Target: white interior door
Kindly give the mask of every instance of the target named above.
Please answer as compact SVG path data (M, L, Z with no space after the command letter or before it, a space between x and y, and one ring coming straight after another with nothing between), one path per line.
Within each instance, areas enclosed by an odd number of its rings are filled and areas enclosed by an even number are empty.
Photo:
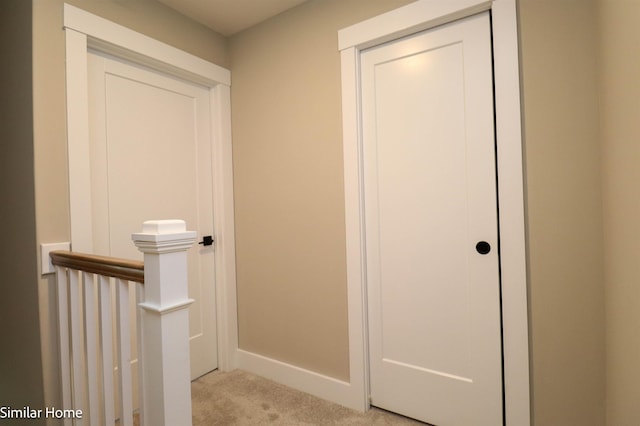
M164 74L103 55L89 52L88 63L93 239L95 253L133 259L142 259L142 255L131 242L131 234L139 231L143 221L154 219L184 219L189 229L197 230L199 237L213 234L212 155L209 90ZM191 377L196 378L217 368L217 345L215 303L214 246L197 245L188 250L189 296L196 301L190 306Z
M503 424L503 401L500 300L493 95L492 52L489 15L484 13L364 51L361 56L364 192L370 364L371 404L437 425L495 426Z

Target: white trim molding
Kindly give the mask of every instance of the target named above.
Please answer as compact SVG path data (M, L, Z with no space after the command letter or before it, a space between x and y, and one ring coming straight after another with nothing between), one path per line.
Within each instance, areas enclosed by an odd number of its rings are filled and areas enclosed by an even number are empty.
M175 74L189 81L198 82L211 87L220 84L231 86L231 75L229 70L125 27L65 3L64 8L64 28L74 30L87 36L89 47L124 58L136 63L143 64L170 74Z
M218 323L217 335L219 352L218 357L220 370L227 371L236 368L238 343L236 294L235 247L230 100L231 72L226 69L203 59L68 4L64 4L64 23L66 42L66 72L68 145L69 159L69 188L71 224L71 243L74 251L91 251L93 246L91 203L88 110L87 49L98 50L181 78L208 88L211 108L213 183L213 199L216 210L213 220L216 239L215 261L216 265L216 303Z
M353 384L328 376L290 364L257 354L240 349L238 349L238 364L240 368L249 372L321 398L356 410L363 411L358 390L353 388Z
M350 391L354 392L349 401L358 401L355 408L365 410L369 407L368 394L369 369L367 363L367 324L365 304L366 288L363 221L361 127L359 75L360 52L364 49L374 46L484 11L490 11L492 18L495 90L498 184L502 295L505 424L509 426L531 425L528 315L523 161L516 0L419 0L408 5L338 31L338 42L341 55L345 201L350 365Z

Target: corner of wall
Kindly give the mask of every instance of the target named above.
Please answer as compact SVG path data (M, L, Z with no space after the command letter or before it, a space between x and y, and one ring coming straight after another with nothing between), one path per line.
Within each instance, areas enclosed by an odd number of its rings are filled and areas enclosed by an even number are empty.
M32 3L19 0L7 0L0 3L0 56L9 67L3 67L3 74L0 80L0 90L3 94L0 109L3 122L0 128L0 193L3 201L0 213L3 229L3 241L0 247L0 267L3 293L0 299L0 339L3 349L0 353L0 375L2 382L0 389L0 405L44 407L44 400L39 319L35 206L35 190L33 156L32 43Z

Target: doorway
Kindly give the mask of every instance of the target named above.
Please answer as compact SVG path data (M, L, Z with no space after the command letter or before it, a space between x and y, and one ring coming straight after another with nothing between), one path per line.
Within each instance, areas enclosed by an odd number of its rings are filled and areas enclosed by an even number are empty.
M527 295L526 258L524 233L524 193L520 113L516 2L511 0L449 2L445 0L420 0L406 6L344 29L338 33L342 64L343 121L345 177L345 199L350 340L350 382L355 394L360 391L362 408L367 409L376 397L374 355L369 355L369 345L375 346L370 335L376 327L369 314L370 299L376 297L375 282L372 296L369 291L370 279L376 280L376 260L371 258L371 252L377 255L376 239L386 235L387 240L394 242L395 234L391 232L370 237L371 200L367 201L371 186L367 174L372 168L369 159L372 150L365 145L367 132L364 71L367 53L428 30L448 25L485 12L490 15L489 28L494 75L495 139L493 186L497 203L493 204L494 232L471 236L472 246L467 248L469 264L488 263L495 270L498 258L485 262L497 253L497 234L501 235L499 265L502 286L498 288L499 307L490 314L494 319L502 317L502 329L497 342L498 351L502 342L502 374L493 374L492 397L500 414L498 424L530 425ZM421 366L426 370L431 370L465 379L465 374L455 374L461 370ZM397 268L407 259L401 259L397 264L389 263L403 274L406 268ZM421 382L414 390L416 395L425 389ZM422 305L418 303L408 311L419 312ZM418 168L423 179L428 172ZM450 298L455 289L446 288ZM416 360L404 364L421 365ZM381 358L389 359L388 350ZM400 298L400 308L407 306ZM495 212L496 204L500 213L498 218ZM387 265L385 271L395 271ZM401 322L393 326L402 329ZM505 387L502 401L502 381ZM396 217L394 224L403 221ZM390 252L386 247L381 253Z
M74 251L92 252L95 240L103 238L94 231L93 201L89 113L89 50L111 57L120 65L132 64L140 72L147 72L193 88L201 92L194 98L199 98L209 122L198 133L209 133L210 149L201 152L200 161L210 163L209 181L199 188L208 194L197 194L198 198L209 199L216 212L209 221L210 230L202 231L201 236L212 234L215 239L215 248L198 246L201 254L213 257L215 290L214 328L217 336L217 367L225 372L235 368L237 348L235 256L230 111L230 71L153 39L70 5L64 4L66 56L67 123L69 163L69 188L72 247ZM155 86L142 83L135 90L147 90ZM145 157L145 162L154 156L152 152ZM181 214L167 211L162 214ZM137 79L128 78L129 84ZM118 83L125 84L126 77ZM159 218L148 217L144 220ZM199 224L188 224L194 227Z

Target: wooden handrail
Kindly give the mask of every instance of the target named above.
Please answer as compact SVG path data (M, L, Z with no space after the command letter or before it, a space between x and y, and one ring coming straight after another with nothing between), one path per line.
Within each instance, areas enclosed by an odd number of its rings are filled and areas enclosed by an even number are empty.
M126 280L135 282L144 283L144 263L140 261L135 261L111 257L65 251L52 251L50 255L53 266L54 265L82 271Z

